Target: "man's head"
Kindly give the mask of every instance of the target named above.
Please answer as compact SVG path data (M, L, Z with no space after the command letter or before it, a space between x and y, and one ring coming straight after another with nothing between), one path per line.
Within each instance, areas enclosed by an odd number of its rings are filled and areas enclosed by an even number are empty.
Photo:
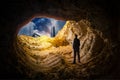
M77 38L77 35L75 33L75 38Z

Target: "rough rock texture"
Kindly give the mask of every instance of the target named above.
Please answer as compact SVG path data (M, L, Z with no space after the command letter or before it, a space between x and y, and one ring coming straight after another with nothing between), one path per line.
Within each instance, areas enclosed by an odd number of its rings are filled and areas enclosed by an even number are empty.
M110 69L112 65L108 63L112 55L112 52L110 42L107 38L104 38L102 32L100 33L99 34L97 30L91 28L90 22L89 22L86 20L81 20L77 22L75 21L67 21L67 22L63 28L64 29L60 30L58 34L54 38L50 38L45 36L37 37L39 38L34 38L27 36L22 35L18 36L17 42L15 46L16 51L18 58L19 65L18 66L19 71L23 74L25 74L31 78L32 77L36 78L37 77L42 77L38 75L36 75L40 73L45 75L48 77L44 77L45 80L54 79L83 79L84 77L87 78L91 76L95 76L97 75L104 74ZM78 64L70 64L73 62L72 47L72 43L75 34L77 34L80 40L81 45L80 48L80 59L82 64L76 63ZM49 76L46 75L48 73L53 73L54 70L54 75L57 75L53 78L50 77L53 75ZM60 75L59 71L61 71L63 70L66 72L63 72L64 76ZM20 68L22 67L25 67L24 71ZM74 74L76 76L71 76ZM67 76L64 75L68 74L67 75ZM62 70L61 68L62 66Z
M101 79L99 78L106 79L119 79L120 71L120 66L119 61L120 53L119 49L120 43L120 36L119 31L120 33L119 22L119 13L119 6L117 5L117 1L113 0L112 1L102 0L67 0L63 1L59 0L32 0L28 1L22 0L7 0L9 1L5 1L1 2L1 5L4 5L0 7L1 11L0 20L0 27L2 27L2 29L0 29L0 38L1 36L0 45L0 71L0 77L3 78L27 78L29 77L25 75L20 73L16 67L19 64L18 59L15 52L13 44L15 43L16 35L19 28L27 22L33 17L38 15L39 16L43 16L52 17L57 19L70 20L80 21L81 19L85 19L92 24L91 25L90 32L92 27L92 30L93 28L91 35L92 34L90 38L95 37L95 39L96 45L95 45L92 47L98 48L95 50L100 50L100 47L102 47L103 45L100 46L98 45L97 44L99 44L98 41L101 43L111 44L112 55L108 64L112 65L112 66L111 70L107 71L109 74L104 75L92 76L89 78L96 79ZM70 76L69 76L66 74L63 74L63 72L67 73L69 71L72 73L70 70L64 70L59 72L63 79L66 75L67 77L74 76L76 75L70 74ZM46 75L40 74L37 75L44 76L44 77L47 75L51 77L52 80L52 77L56 76L53 71L50 75L50 73L46 73ZM90 43L87 40L85 41L86 45L83 46L88 46L86 42ZM106 56L100 58L103 58L104 61ZM98 70L95 70L99 72L99 70L100 69L96 68ZM27 68L22 67L23 70ZM105 47L108 47L106 46L104 44L104 48ZM108 41L110 43L105 43ZM104 54L103 52L101 55ZM95 71L94 69L92 72ZM96 35L93 34L96 33ZM95 53L96 55L98 54L96 53ZM63 69L63 67L60 68ZM86 35L88 34L83 34Z

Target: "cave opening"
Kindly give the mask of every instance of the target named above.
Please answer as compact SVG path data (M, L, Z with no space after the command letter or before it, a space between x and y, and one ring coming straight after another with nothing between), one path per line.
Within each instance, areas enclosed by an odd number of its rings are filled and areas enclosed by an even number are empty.
M21 26L23 27L19 30L18 35L25 35L35 37L40 37L45 35L46 36L51 37L55 37L55 36L58 32L61 28L62 29L63 26L65 25L66 21L53 19L53 18L38 17L36 17L34 18L26 24L23 26Z
M54 36L52 35L51 34L51 28L49 28L50 31L46 30L48 23L45 29L49 34L45 33L45 32L40 35L36 33L38 35L33 35L33 34L31 30L35 31L39 28L31 29L30 30L30 32L24 31L24 27L22 27L20 32L18 32L17 38L15 46L16 54L18 56L19 68L18 68L21 73L22 71L22 74L25 74L30 77L40 77L40 74L44 74L44 75L48 76L48 79L55 74L56 75L55 79L57 79L58 76L62 78L70 78L67 76L76 75L71 78L80 77L91 75L95 75L100 73L99 72L97 73L96 68L100 69L102 68L98 67L105 64L103 63L98 62L102 60L104 61L108 59L110 54L105 53L107 52L111 53L109 49L109 46L108 41L104 36L99 30L93 29L91 24L88 20L84 19L82 19L78 21L71 20L63 21L62 24L64 26L62 26L60 31L56 32ZM80 60L82 63L83 64L78 63L74 65L72 64L71 64L73 60L73 47L72 49L73 40L75 36L75 34L77 34L80 41ZM43 22L45 18L34 18L36 19L32 19L32 22L36 22L36 21L41 22L41 19ZM60 71L64 71L63 72L64 75L59 75L61 74ZM30 21L25 27L30 24L32 24L34 26ZM24 35L26 33L30 33L26 35ZM104 56L107 56L107 58L104 58ZM24 70L21 68L25 67ZM49 76L47 75L50 73L51 73ZM80 76L79 73L82 73ZM44 29L42 26L42 30ZM50 26L53 27L53 26L54 25ZM89 71L87 70L90 69Z
M0 48L1 62L0 67L1 65L1 78L12 78L29 79L33 78L33 80L70 80L85 80L108 79L120 79L120 71L119 56L120 51L119 47L120 35L119 30L120 32L119 23L120 19L119 18L119 6L116 0L111 0L109 1L105 0L63 0L65 1L59 0L31 0L27 1L23 0L12 0L4 1L0 3L6 6L1 6L1 19L0 17L1 25L0 23L1 29L0 34L1 38L0 42L1 42ZM60 31L61 33L58 32L54 37L47 35L43 35L41 39L37 35L29 36L30 35L21 36L18 34L18 30L31 20L36 16L43 17L47 17L59 19L66 20L66 24ZM73 57L72 50L72 42L75 34L77 34L81 42L80 51L81 60L82 64L77 63L73 65L72 62ZM63 44L64 40L67 44ZM44 38L43 36L48 36Z

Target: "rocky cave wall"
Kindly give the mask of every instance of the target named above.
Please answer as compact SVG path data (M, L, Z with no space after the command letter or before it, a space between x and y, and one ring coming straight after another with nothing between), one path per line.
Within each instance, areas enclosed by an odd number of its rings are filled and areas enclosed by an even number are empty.
M110 2L108 5L107 1L83 0L85 1L73 0L68 0L64 1L64 2L59 0L54 1L50 0L41 1L37 0L36 1L30 0L32 1L17 0L19 1L9 1L1 3L6 5L6 7L1 7L2 11L2 15L0 15L1 22L0 26L3 27L0 31L1 41L0 41L1 65L0 63L1 69L0 68L1 73L1 77L5 78L6 76L9 78L17 77L15 78L25 77L25 76L20 74L16 69L15 67L18 63L16 61L17 57L13 55L15 55L13 44L16 33L16 32L20 26L24 24L28 21L33 17L38 15L43 16L53 17L54 18L66 20L73 20L78 21L82 19L86 19L91 22L91 26L92 28L97 30L104 35L104 37L109 39L111 46L112 44L113 55L113 59L111 59L110 63L114 65L111 71L114 74L110 74L107 76L111 76L112 75L117 78L120 73L118 71L120 70L119 68L119 64L117 63L119 56L119 39L118 41L119 33L118 25L119 19L119 11L118 13L119 8L118 7L114 1L112 1L112 5ZM117 73L117 74L114 73L118 72Z
M53 79L58 79L58 78L62 79L64 78L69 79L68 76L70 76L74 79L76 78L81 79L83 78L83 76L87 78L92 75L104 74L110 69L112 65L109 62L110 59L112 55L111 49L111 45L109 40L100 32L99 31L92 28L90 22L89 22L86 20L81 20L79 21L67 21L67 22L64 26L58 33L54 38L50 38L46 36L42 36L37 38L35 38L28 36L23 35L17 36L16 42L15 43L16 55L18 58L19 66L18 64L17 69L23 74L25 74L30 77L34 77L38 76L41 78L39 75L39 74L43 74L47 76L47 78L46 77L42 77L42 79L46 79L46 80ZM71 64L73 59L72 48L73 41L75 33L76 34L77 34L80 41L81 46L80 47L80 60L82 64L74 65L74 66ZM53 78L50 77L50 75L53 76L55 75L55 77ZM60 71L64 74L60 75ZM74 74L76 76L71 76ZM24 67L24 69L21 68ZM109 68L108 66L109 63ZM53 69L56 68L58 69ZM49 77L48 75L49 73Z

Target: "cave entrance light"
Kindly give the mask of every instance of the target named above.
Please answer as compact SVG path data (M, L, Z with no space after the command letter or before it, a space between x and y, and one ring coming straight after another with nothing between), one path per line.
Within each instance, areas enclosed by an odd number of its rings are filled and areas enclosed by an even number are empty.
M45 57L45 56L49 55L49 53L57 53L61 50L58 49L59 46L64 46L68 45L68 42L64 39L66 38L57 37L57 34L61 34L58 31L62 29L64 26L66 22L67 21L58 20L52 19L54 18L50 18L36 17L38 18L34 18L25 25L23 26L22 27L19 31L17 35L17 48L21 49L20 50L20 53L17 54L21 54L22 51L26 56L26 54L29 55L29 59L30 57L30 56L35 58L35 60L37 56L37 59L41 59L41 57ZM37 62L37 61L38 60L34 61ZM54 52L53 51L54 49Z
M34 18L25 25L19 30L18 35L25 35L35 37L40 37L45 35L46 36L51 37L55 37L55 36L58 32L58 31L62 29L66 22L67 21L58 20L51 18L37 17L35 18Z

